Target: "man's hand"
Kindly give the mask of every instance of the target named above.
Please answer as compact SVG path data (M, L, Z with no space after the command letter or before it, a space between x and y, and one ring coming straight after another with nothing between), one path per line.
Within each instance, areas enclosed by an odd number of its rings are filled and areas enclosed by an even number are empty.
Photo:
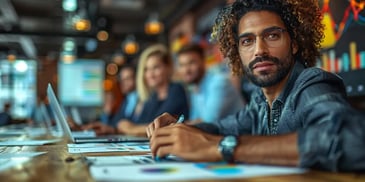
M82 130L82 126L78 125L75 121L70 118L67 118L67 121L69 126L72 131L81 131Z
M98 135L102 135L115 134L116 132L116 130L112 127L108 125L104 124L100 122L95 122L82 126L83 131L84 130L94 130L97 136Z
M163 113L163 114L154 119L153 122L152 122L147 126L146 131L148 138L152 138L151 137L156 129L167 126L169 125L177 122L177 118L168 113Z
M150 140L150 145L153 156L164 157L170 154L175 155L186 160L193 161L202 161L207 162L218 161L222 160L221 156L218 150L218 144L222 137L208 134L200 130L190 126L183 124L175 124L167 126L165 122L166 127L160 128L155 129L152 134Z

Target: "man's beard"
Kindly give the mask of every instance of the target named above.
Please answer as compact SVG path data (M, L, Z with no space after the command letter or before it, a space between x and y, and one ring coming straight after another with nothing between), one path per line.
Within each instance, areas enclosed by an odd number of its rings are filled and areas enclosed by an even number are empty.
M258 57L253 60L248 66L244 65L243 64L244 75L254 84L260 87L269 87L274 85L278 83L284 79L290 71L294 62L292 61L291 61L290 57L287 57L287 60L279 60L278 58L274 57L266 56L262 56L264 57ZM262 71L259 76L254 75L253 72L253 67L256 63L263 62L261 61L266 61L271 62L277 66L277 72L273 73Z

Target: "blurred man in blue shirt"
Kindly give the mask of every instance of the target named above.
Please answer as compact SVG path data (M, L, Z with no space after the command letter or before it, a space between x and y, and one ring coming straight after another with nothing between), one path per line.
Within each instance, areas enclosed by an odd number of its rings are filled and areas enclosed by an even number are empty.
M190 122L194 123L203 122L207 122L209 123L223 118L240 110L244 104L243 100L238 90L234 87L229 78L228 75L218 72L210 72L205 68L204 55L204 50L199 45L191 44L192 45L187 45L181 48L177 54L179 75L183 82L187 84L190 96Z

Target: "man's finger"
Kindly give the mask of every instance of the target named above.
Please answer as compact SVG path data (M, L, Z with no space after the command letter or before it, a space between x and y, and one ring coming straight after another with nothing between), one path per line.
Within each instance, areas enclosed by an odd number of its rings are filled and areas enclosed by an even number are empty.
M171 145L167 145L159 147L156 153L155 152L156 156L155 154L155 159L162 158L163 158L170 154L173 154L173 150L172 152L173 146Z
M173 144L172 139L173 138L169 135L160 135L158 136L154 134L154 136L153 134L150 140L150 148L153 155L157 153L156 152L160 149L159 148L164 146L171 145Z
M148 138L152 138L151 137L153 133L154 127L154 122L153 122L146 127L146 131Z

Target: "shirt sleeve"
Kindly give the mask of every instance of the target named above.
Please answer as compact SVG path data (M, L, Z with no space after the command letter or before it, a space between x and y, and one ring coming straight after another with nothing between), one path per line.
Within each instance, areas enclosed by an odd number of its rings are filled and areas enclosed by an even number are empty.
M329 119L322 122L314 122L309 125L298 132L298 139L300 159L300 166L303 167L331 171L365 171L365 165L365 115L348 107L344 107L336 106L339 108L330 111L322 115L317 115L317 117L325 117Z
M342 80L333 74L321 72L320 75L310 79L312 81L304 83L303 89L299 92L300 96L296 103L296 107L299 111L299 120L302 121L302 126L298 133L298 144L300 159L300 166L305 167L330 171L356 171L365 169L365 140L364 133L365 129L364 116L353 109L346 100L346 92Z

